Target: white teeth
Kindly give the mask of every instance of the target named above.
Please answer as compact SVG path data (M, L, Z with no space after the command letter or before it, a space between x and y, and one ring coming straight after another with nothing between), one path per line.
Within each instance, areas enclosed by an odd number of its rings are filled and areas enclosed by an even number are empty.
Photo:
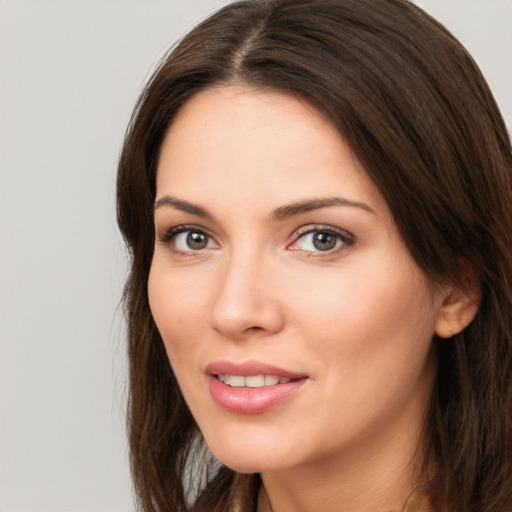
M245 384L247 387L251 387L255 388L264 387L265 383L265 379L263 375L258 375L256 376L249 376L245 377Z
M227 375L225 377L225 383L233 387L244 387L245 385L245 377L243 376Z
M217 379L222 382L232 387L241 387L260 388L266 386L271 386L279 384L289 383L293 379L286 377L281 377L274 375L265 375L243 376L235 375L217 374Z
M265 376L264 381L265 386L270 386L275 385L279 383L279 378L278 376L274 376L268 375L270 376Z

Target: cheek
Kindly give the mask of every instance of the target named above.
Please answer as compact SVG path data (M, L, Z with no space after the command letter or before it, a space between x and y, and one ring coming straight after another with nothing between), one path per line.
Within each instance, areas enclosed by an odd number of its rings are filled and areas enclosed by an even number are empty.
M414 327L423 322L429 311L428 299L423 284L417 279L412 280L402 278L400 272L363 275L342 275L339 279L327 278L323 280L316 277L314 285L308 287L305 293L295 294L296 308L304 313L314 327L327 326L336 324L342 327L356 326L361 330L373 328L378 330L410 325Z
M323 391L323 399L334 410L346 413L346 421L340 423L333 420L327 411L330 432L333 439L345 434L345 429L378 429L381 422L396 415L414 400L420 401L429 395L433 370L431 363L430 350L434 327L434 309L430 307L430 296L421 274L389 271L385 274L370 274L354 279L348 277L335 283L324 283L322 293L311 293L298 302L295 317L300 319L299 331L302 335L305 351L315 363L315 374Z
M409 266L407 261L401 265L389 265L385 267L369 264L357 272L340 272L337 279L320 279L316 276L315 282L306 287L306 293L295 296L295 317L300 320L301 329L309 333L308 338L310 344L317 353L324 353L327 364L334 365L336 360L346 362L351 371L366 371L372 367L381 371L383 367L396 368L401 363L407 364L407 358L415 358L420 365L428 352L434 332L436 309L432 306L426 280L418 270Z
M190 280L178 272L163 271L156 261L152 266L148 282L148 295L151 312L164 343L171 362L177 359L181 359L200 339L199 334L205 322L205 310L206 298Z

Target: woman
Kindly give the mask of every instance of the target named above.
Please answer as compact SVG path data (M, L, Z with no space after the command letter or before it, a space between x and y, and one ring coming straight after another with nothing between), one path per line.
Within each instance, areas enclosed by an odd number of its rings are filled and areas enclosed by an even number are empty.
M512 155L509 137L489 88L468 54L446 30L415 6L403 0L251 0L230 4L197 27L165 58L141 96L130 125L118 168L118 222L131 252L132 264L125 295L129 326L130 389L129 424L132 471L142 511L184 510L207 511L417 511L504 512L512 509L511 456Z

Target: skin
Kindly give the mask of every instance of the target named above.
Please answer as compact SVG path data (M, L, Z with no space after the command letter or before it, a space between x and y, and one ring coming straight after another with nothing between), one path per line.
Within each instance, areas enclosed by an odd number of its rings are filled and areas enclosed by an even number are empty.
M336 512L401 510L419 477L422 426L436 371L431 349L433 333L454 332L473 315L453 315L460 298L450 287L434 287L418 268L404 246L385 201L331 123L308 104L281 93L231 86L204 91L191 99L178 114L164 140L158 165L155 223L157 237L148 286L150 306L184 396L212 452L223 463L240 472L260 472L264 486L259 499L259 512L315 511ZM308 376L306 383L294 396L259 414L242 414L226 411L213 400L207 384L206 366L217 361L260 361ZM344 198L357 205L334 205L275 216L276 210L293 203L336 197ZM330 250L317 250L312 237L322 231L330 233L336 245ZM206 232L203 249L187 245L188 234ZM179 225L190 231L173 237L165 235ZM194 209L173 199L200 207Z

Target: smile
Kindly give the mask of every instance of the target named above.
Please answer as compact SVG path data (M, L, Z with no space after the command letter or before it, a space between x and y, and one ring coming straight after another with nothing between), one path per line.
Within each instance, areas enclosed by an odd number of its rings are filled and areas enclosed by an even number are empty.
M289 401L310 383L309 375L291 370L256 361L234 362L218 361L208 365L205 370L210 395L215 403L228 412L238 414L261 414Z
M255 375L247 376L223 374L217 374L216 377L220 382L232 387L240 387L259 388L278 385L276 384L285 384L289 383L293 380L288 377L281 377L277 375Z

